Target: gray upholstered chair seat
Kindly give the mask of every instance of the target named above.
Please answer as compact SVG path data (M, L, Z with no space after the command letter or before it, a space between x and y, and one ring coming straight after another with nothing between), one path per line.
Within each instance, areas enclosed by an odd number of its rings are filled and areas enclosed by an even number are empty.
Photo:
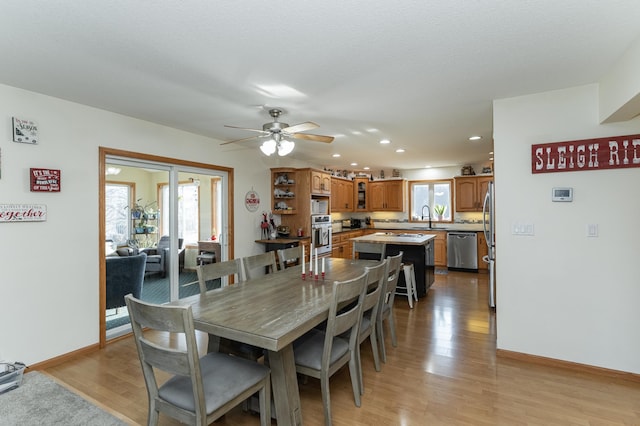
M232 357L219 353L209 353L200 359L201 374L205 377L215 377L215 380L203 381L203 386L207 415L218 409L224 404L241 394L249 386L259 383L269 373L269 369L261 364L236 357ZM174 376L159 388L158 395L164 400L172 404L189 411L195 411L195 401L191 392L192 386L189 377L181 376Z
M294 357L297 365L306 367L317 370L321 370L321 365L322 357L318 355L323 353L325 338L325 333L319 330L314 329L297 339L294 343ZM331 351L330 364L332 364L349 351L349 341L340 337L334 337Z

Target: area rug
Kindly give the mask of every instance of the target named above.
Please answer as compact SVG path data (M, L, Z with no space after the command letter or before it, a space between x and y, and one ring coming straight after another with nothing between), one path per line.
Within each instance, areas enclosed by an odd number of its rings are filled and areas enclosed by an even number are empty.
M20 387L0 395L0 425L5 426L55 425L74 426L86 425L99 426L119 426L128 424L60 385L53 379L46 375L38 372L29 372L23 376L23 381Z

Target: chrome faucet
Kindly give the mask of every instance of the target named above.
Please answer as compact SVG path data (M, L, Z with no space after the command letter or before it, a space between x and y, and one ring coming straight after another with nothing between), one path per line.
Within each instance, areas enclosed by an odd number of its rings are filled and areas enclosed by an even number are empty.
M429 205L426 204L422 206L421 217L423 221L425 216L424 213L426 207L427 209L429 224L429 228L432 228L432 221L431 216L430 209Z

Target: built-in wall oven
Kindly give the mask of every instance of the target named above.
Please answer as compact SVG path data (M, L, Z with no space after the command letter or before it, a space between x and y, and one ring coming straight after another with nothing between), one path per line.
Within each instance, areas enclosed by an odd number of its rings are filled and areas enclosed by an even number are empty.
M311 215L311 240L313 247L318 249L318 255L327 254L331 254L332 248L332 227L331 216L329 215L318 214L318 215Z

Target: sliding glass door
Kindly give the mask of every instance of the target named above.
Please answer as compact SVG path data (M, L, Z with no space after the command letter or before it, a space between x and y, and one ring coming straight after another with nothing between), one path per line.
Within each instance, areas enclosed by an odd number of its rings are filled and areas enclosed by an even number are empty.
M202 242L219 244L218 261L228 258L229 246L225 243L229 225L229 175L227 171L166 162L154 161L118 155L105 155L104 160L104 206L102 210L104 229L102 237L105 242L105 287L104 332L105 340L130 332L128 314L124 306L116 306L110 298L122 298L111 290L114 285L122 285L113 281L118 265L134 261L126 257L146 255L140 295L141 300L161 304L200 293L195 269L200 260Z

